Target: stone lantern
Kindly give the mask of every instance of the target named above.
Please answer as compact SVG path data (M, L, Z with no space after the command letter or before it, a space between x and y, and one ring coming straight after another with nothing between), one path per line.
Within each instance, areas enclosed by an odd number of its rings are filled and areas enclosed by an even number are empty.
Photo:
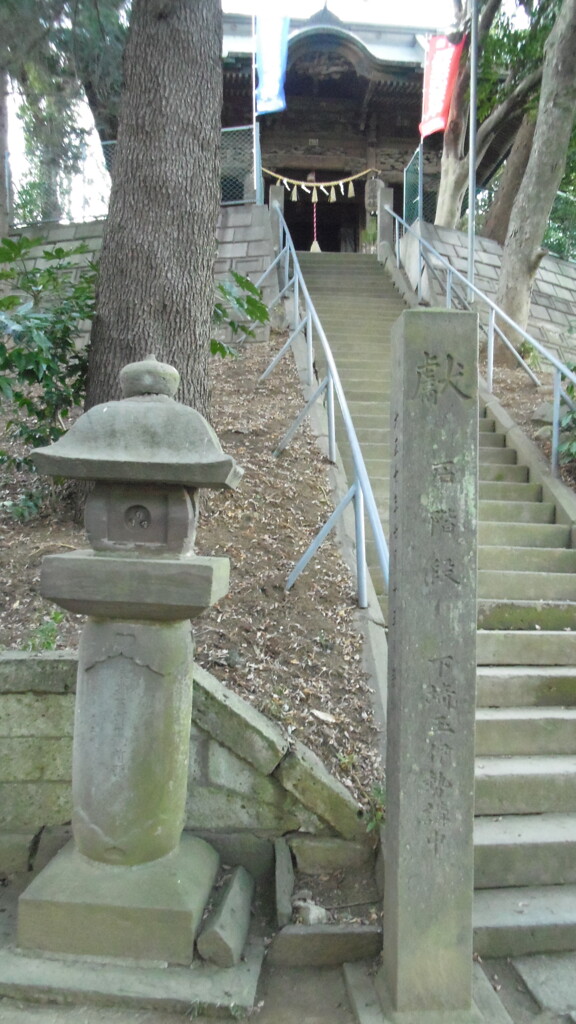
M229 560L194 554L199 488L235 488L243 471L224 453L213 430L199 413L173 400L180 379L177 371L152 357L125 367L120 375L124 399L99 405L86 412L57 443L32 453L37 469L48 474L96 482L86 504L85 521L91 549L47 556L42 564L41 593L63 608L89 616L80 642L73 750L73 841L41 872L19 899L18 946L51 952L152 959L183 965L191 963L195 936L219 866L217 851L204 841L182 833L186 800L192 700L193 645L189 621L228 593Z

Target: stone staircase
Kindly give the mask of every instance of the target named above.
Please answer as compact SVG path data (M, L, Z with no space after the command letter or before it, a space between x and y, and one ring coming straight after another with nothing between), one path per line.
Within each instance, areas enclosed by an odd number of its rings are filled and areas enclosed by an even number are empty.
M530 465L521 463L494 418L483 411L480 420L478 624L478 669L475 852L475 948L480 955L503 956L576 949L576 631L576 549L571 548L572 528L561 522L554 502L546 499ZM370 256L303 253L300 257L305 279L332 347L386 531L388 514L390 357L389 329L405 307L384 270ZM377 588L380 577L370 548L368 562ZM339 427L339 447L348 474L350 465Z

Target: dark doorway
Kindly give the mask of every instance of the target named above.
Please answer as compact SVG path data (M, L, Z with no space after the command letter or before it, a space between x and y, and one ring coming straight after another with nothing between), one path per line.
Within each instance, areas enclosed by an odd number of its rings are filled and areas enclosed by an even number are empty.
M340 173L344 178L345 172L324 172L318 175L318 204L312 203L311 196L298 189L298 200L292 201L290 192L286 191L284 207L284 215L296 249L302 251L310 250L314 235L313 230L314 205L316 205L317 238L321 250L325 252L359 252L360 231L364 221L364 181L354 181L355 197L348 198L348 185L344 185L344 195L338 185L335 190L337 200L331 203L328 196L319 187L321 180L338 180ZM287 177L302 181L302 171L285 171Z

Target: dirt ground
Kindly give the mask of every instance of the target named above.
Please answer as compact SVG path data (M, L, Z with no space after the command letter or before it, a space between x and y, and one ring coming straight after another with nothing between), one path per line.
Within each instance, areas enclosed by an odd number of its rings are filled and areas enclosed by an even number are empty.
M333 509L326 463L306 423L280 458L272 450L303 404L293 359L285 357L269 380L260 385L257 380L282 342L274 333L270 342L247 344L238 359L213 358L213 422L224 450L232 454L246 472L236 493L210 492L205 500L197 538L198 553L225 556L231 560L230 595L194 623L199 663L316 752L372 814L377 811L380 780L379 739L362 662L362 639L357 627L354 582L334 542L329 539L290 592L284 590L288 574ZM40 482L0 466L0 646L9 649L40 649L76 647L83 618L56 610L39 596L40 563L44 554L86 546L83 529L73 523L62 489L49 492L39 514L25 521L13 517L26 509L22 497Z

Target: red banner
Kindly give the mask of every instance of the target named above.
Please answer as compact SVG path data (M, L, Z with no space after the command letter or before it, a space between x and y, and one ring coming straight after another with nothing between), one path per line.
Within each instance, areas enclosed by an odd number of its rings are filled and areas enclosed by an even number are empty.
M465 36L456 46L443 36L435 36L430 39L425 64L422 120L419 127L422 138L435 132L445 130L447 124L451 99L458 71L460 59L465 42Z

